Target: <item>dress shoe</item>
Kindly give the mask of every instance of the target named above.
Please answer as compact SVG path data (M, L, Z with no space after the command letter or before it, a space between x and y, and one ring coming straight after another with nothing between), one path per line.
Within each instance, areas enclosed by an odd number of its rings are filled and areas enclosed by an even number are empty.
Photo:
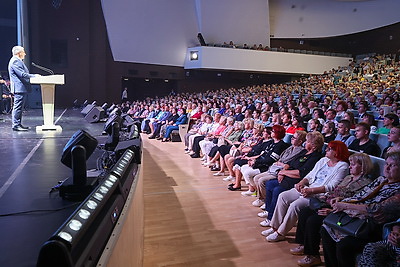
M147 138L149 139L155 139L155 136L152 135Z
M318 256L307 255L302 259L298 260L298 265L304 267L308 267L320 265L322 262L320 257Z
M233 191L241 190L241 186L236 188L232 186L230 186L229 185L228 190Z
M290 253L293 255L304 255L304 247L303 245L299 245L299 246L290 249Z
M200 155L196 153L189 155L193 158L200 158Z
M31 128L26 126L20 125L19 124L20 127L27 130Z
M28 131L28 129L24 128L23 128L20 126L16 126L11 128L13 129L11 130L16 131Z

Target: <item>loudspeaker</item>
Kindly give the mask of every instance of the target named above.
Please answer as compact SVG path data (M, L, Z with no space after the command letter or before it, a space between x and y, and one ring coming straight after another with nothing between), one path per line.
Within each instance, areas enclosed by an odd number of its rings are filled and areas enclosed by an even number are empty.
M82 109L81 114L85 116L96 106L92 104L89 104L87 105Z
M97 107L92 108L89 112L85 117L86 120L90 123L98 122L99 121L105 117L105 112L103 108L97 106Z

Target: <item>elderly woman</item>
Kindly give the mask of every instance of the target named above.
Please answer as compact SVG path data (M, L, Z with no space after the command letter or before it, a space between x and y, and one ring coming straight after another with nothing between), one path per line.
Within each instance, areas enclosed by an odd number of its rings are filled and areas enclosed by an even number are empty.
M203 160L207 162L208 154L210 152L211 148L217 144L218 138L224 131L227 127L227 117L222 116L219 120L219 124L217 128L213 131L207 134L207 135L204 139L199 142L199 147L200 145L201 152L204 156ZM233 125L233 124L234 123L230 124ZM218 114L220 113L215 113Z
M221 165L220 164L220 168L218 172L213 175L215 176L221 176L225 175L224 170L225 166L221 164L223 160L223 156L224 156L229 153L230 147L235 143L239 141L242 136L244 130L244 126L243 122L237 120L234 124L234 129L227 137L223 137L224 144L220 146L214 147L211 151L215 148L217 152L212 160L212 162L219 161Z
M253 147L258 144L263 140L263 135L264 125L262 124L254 124L253 132L252 136L248 138L239 145L239 147L232 146L229 154L225 155L224 159L225 165L226 165L229 172L229 176L224 180L229 180L234 179L234 174L235 176L233 169L235 159L239 156L246 154L251 151L252 147Z
M266 196L265 193L265 182L269 180L277 178L279 170L283 169L286 163L287 163L296 157L300 153L305 150L302 145L306 139L307 132L302 131L296 131L291 139L291 146L285 150L283 152L280 157L279 161L273 163L267 172L260 173L254 177L254 182L256 186L257 197L259 197L254 201L253 201L252 205L258 207L263 205ZM266 217L263 215L259 217Z
M361 253L365 245L369 242L378 240L382 237L379 228L385 223L398 219L400 213L399 208L400 205L398 195L400 192L400 152L388 153L384 170L384 176L379 177L371 183L364 187L362 191L352 197L343 199L342 201L331 201L333 212L343 211L351 216L363 219L370 218L377 223L377 229L371 232L368 237L358 238L344 234L325 225L321 229L321 233L325 262L326 266L355 266L355 262L357 254Z
M322 196L315 201L321 206L319 207L306 207L300 210L296 233L296 242L299 246L290 250L291 253L295 255L301 255L305 254L306 256L298 261L299 266L313 266L321 263L319 252L321 238L320 233L320 227L322 226L323 220L332 210L329 204L332 199L337 198L341 199L352 196L361 190L365 186L371 182L369 175L373 169L373 165L369 155L362 153L354 153L349 158L349 164L350 174L346 176L340 184L333 191Z
M202 152L207 155L207 159L205 164L203 165L206 166L213 167L217 162L218 167L219 169L219 158L220 157L216 158L215 157L218 152L218 147L225 144L225 140L224 138L228 137L234 130L234 125L235 121L233 117L226 117L224 116L220 119L226 118L226 126L225 128L220 134L214 133L212 137L213 137L212 141L204 141L207 142L203 144Z
M342 141L331 141L326 148L326 156L318 161L312 171L303 178L299 183L295 184L295 188L281 193L278 198L277 204L270 225L272 227L263 233L265 235L268 242L275 242L284 240L286 235L293 227L296 224L299 210L309 204L309 197L317 196L317 195L332 191L343 179L348 174L348 160L349 154L347 146Z
M284 165L283 169L279 171L277 179L270 180L265 183L266 191L266 196L265 201L267 214L267 218L259 224L263 227L270 226L270 220L272 219L279 194L284 191L292 189L294 185L307 175L313 168L317 162L322 156L322 149L324 142L322 134L318 132L311 132L307 134L305 146L306 150L302 152L295 158L288 163Z
M280 154L289 146L282 140L285 135L285 130L283 126L277 125L272 126L272 139L261 154L257 158L253 158L249 160L247 164L235 169L235 183L230 185L228 189L232 191L241 190L241 183L242 175L247 185L249 185L249 190L245 192L241 195L250 195L255 193L255 185L253 177L259 173L267 171L270 166L280 158Z

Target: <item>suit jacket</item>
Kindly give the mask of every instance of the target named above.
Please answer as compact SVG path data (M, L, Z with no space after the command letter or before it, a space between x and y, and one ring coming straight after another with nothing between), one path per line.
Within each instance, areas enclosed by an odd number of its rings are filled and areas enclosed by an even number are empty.
M30 78L36 76L34 75L29 73L29 70L21 59L15 56L14 56L10 59L8 67L10 81L11 93L27 93L31 92L31 89Z

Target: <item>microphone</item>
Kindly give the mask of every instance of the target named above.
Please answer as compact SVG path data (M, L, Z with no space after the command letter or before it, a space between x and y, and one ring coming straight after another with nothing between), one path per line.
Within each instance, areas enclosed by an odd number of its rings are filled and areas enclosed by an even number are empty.
M52 70L36 64L33 62L30 63L35 67L51 74L52 75L54 75L54 71L52 71Z

